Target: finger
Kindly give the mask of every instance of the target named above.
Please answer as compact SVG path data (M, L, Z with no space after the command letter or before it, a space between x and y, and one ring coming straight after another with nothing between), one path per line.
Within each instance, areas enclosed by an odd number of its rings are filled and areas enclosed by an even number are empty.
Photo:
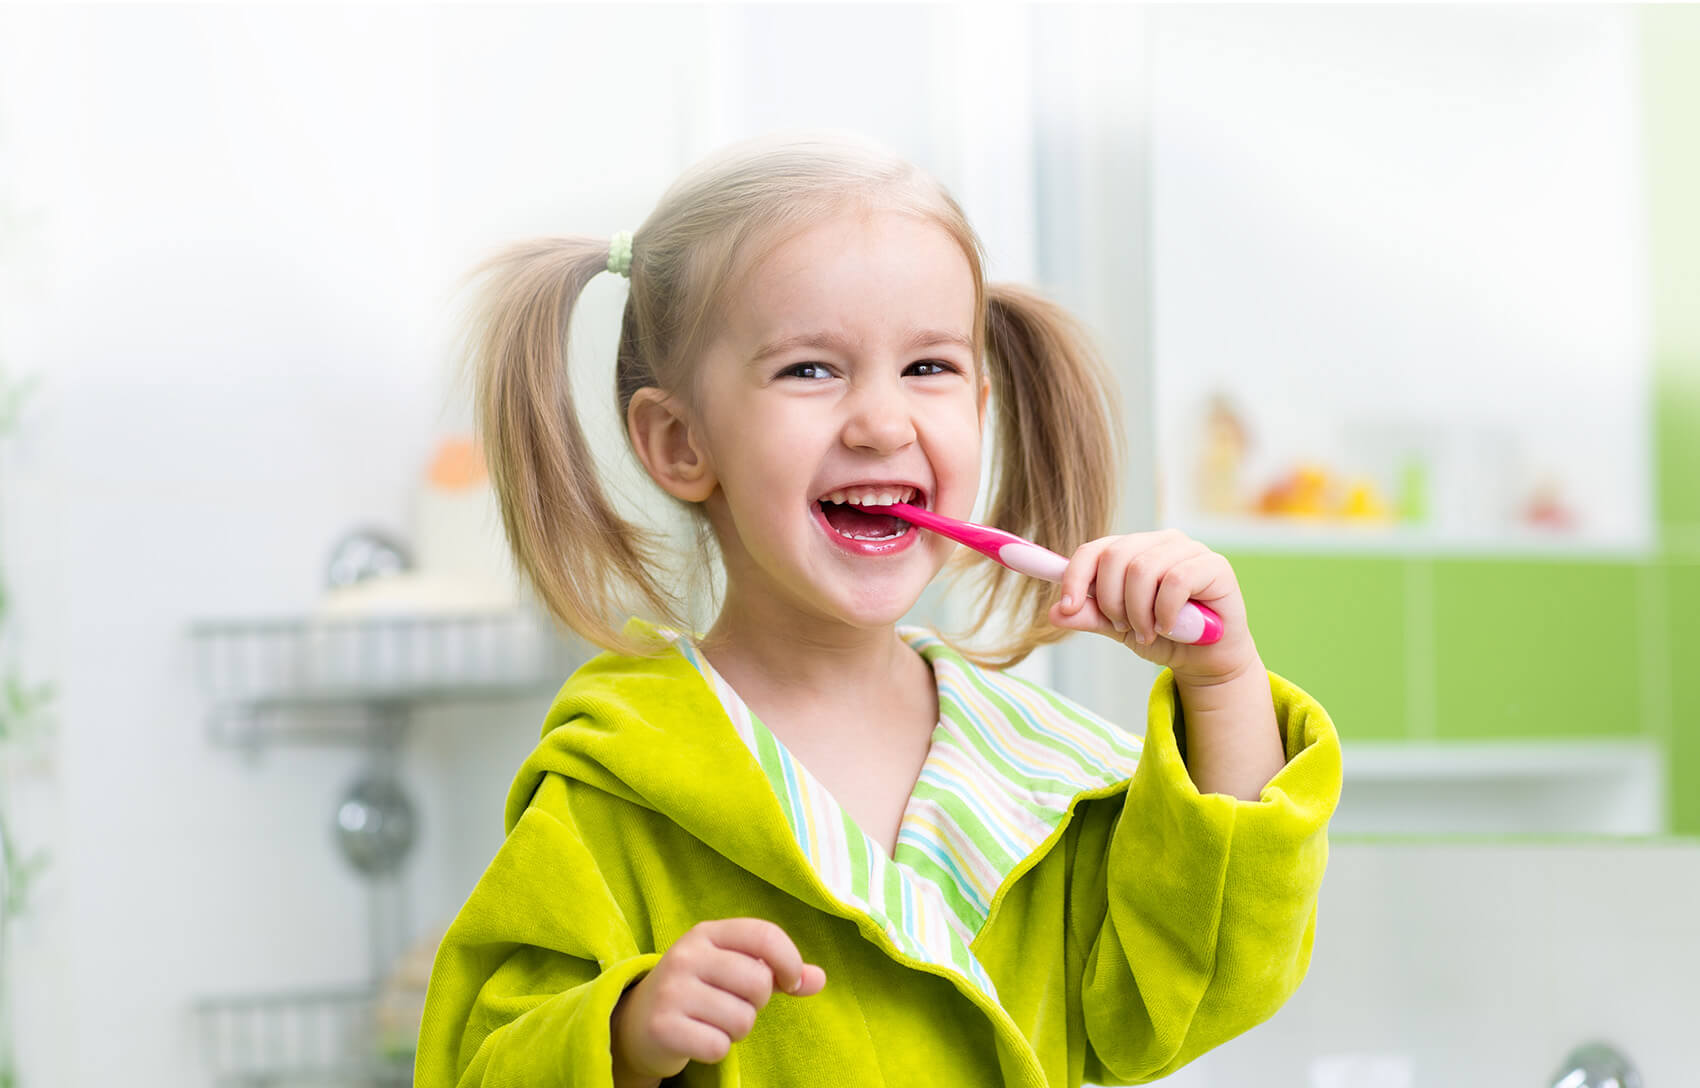
M1096 597L1087 599L1082 606L1073 612L1064 612L1060 601L1053 605L1048 618L1053 625L1068 629L1102 634L1121 641L1122 636L1097 607Z
M1099 609L1121 635L1133 628L1137 615L1130 611L1127 582L1140 558L1171 542L1170 534L1163 529L1158 532L1132 532L1116 539L1098 560L1098 574L1095 586Z
M1100 555L1094 580L1095 602L1098 609L1119 635L1129 630L1126 601L1126 581L1130 562L1148 543L1124 536Z
M824 989L826 982L826 974L823 968L812 964L805 964L801 983L798 989L794 992L793 996L811 996L820 992Z
M1103 537L1083 544L1072 554L1064 571L1061 583L1061 602L1064 613L1072 615L1078 612L1087 602L1096 575L1098 558L1117 538L1113 537Z
M681 1010L694 1019L725 1033L733 1042L747 1037L757 1021L758 1009L740 997L705 982L699 982L690 992Z
M727 1032L693 1017L682 1011L670 1011L663 1014L656 1019L654 1034L657 1043L671 1053L686 1059L712 1064L722 1061L730 1051L733 1040Z
M741 952L717 949L714 955L704 960L698 975L704 981L749 1003L758 1010L766 1006L774 991L775 978L772 969L762 960Z
M786 993L794 993L800 986L804 964L803 958L788 935L776 924L760 918L735 918L704 924L711 939L718 947L742 953L763 961L772 972L774 988Z
M1123 603L1129 624L1140 644L1147 645L1154 641L1156 629L1155 604L1160 583L1173 566L1203 551L1203 546L1181 534L1173 533L1131 558L1126 568Z
M1207 552L1182 560L1169 569L1159 585L1154 606L1154 622L1157 630L1167 636L1177 625L1182 610L1190 599L1197 598L1208 600L1218 596L1222 575L1230 571L1225 558L1213 552Z

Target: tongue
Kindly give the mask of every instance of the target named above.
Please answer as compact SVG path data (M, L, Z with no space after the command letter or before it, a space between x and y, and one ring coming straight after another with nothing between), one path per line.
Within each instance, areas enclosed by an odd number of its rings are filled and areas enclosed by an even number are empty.
M834 529L843 535L864 538L874 538L894 536L907 527L907 523L892 515L871 513L856 505L822 502L822 507L825 518Z

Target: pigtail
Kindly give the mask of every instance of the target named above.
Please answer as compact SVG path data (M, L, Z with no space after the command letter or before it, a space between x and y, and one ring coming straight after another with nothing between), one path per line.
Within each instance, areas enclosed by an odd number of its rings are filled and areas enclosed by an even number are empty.
M505 533L516 564L551 614L586 640L606 649L637 655L654 649L630 643L615 624L638 605L663 622L683 624L654 570L664 543L658 534L631 524L616 512L597 473L596 464L578 419L565 359L574 307L587 283L606 268L610 244L604 239L568 236L515 243L474 267L464 282L492 274L473 304L464 336L473 373L477 428L501 511Z
M997 462L986 520L1066 555L1085 542L1108 534L1119 496L1119 473L1125 447L1115 381L1084 326L1066 309L1028 288L1012 284L987 284L986 337L996 421ZM1069 632L1051 625L1047 617L1056 587L971 556L957 556L985 582L970 630L982 629L1000 612L1014 623L1008 644L964 653L983 666L1004 668L1018 663L1039 646L1058 641Z

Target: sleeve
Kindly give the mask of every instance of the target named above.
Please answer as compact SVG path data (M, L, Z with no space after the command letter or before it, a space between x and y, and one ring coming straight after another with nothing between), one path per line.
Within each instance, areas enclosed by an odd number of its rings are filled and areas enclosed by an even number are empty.
M414 1080L416 1087L497 1086L613 1088L610 1016L623 991L655 965L661 955L640 950L570 813L567 779L548 773L445 935L434 962L421 1021Z
M1223 794L1200 794L1193 784L1177 744L1182 722L1173 675L1165 669L1152 690L1143 753L1121 805L1105 806L1106 817L1084 821L1069 879L1068 938L1082 953L1079 1003L1086 1037L1085 1080L1102 1084L1133 1084L1159 1079L1272 1016L1300 985L1311 959L1318 896L1327 858L1327 823L1338 801L1342 777L1339 739L1323 707L1297 687L1270 672L1271 693L1288 760L1251 803Z

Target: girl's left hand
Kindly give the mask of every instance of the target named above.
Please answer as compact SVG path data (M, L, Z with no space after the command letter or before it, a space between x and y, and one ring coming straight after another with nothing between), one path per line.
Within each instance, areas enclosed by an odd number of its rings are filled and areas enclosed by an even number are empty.
M1062 598L1051 609L1049 619L1057 627L1096 632L1121 642L1143 658L1174 671L1177 680L1210 683L1234 677L1258 659L1247 624L1245 606L1233 571L1227 559L1175 529L1148 532L1104 537L1081 545L1070 558L1060 585ZM1225 626L1221 640L1209 645L1182 644L1161 636L1176 623L1182 607L1190 598L1207 605L1219 614Z

